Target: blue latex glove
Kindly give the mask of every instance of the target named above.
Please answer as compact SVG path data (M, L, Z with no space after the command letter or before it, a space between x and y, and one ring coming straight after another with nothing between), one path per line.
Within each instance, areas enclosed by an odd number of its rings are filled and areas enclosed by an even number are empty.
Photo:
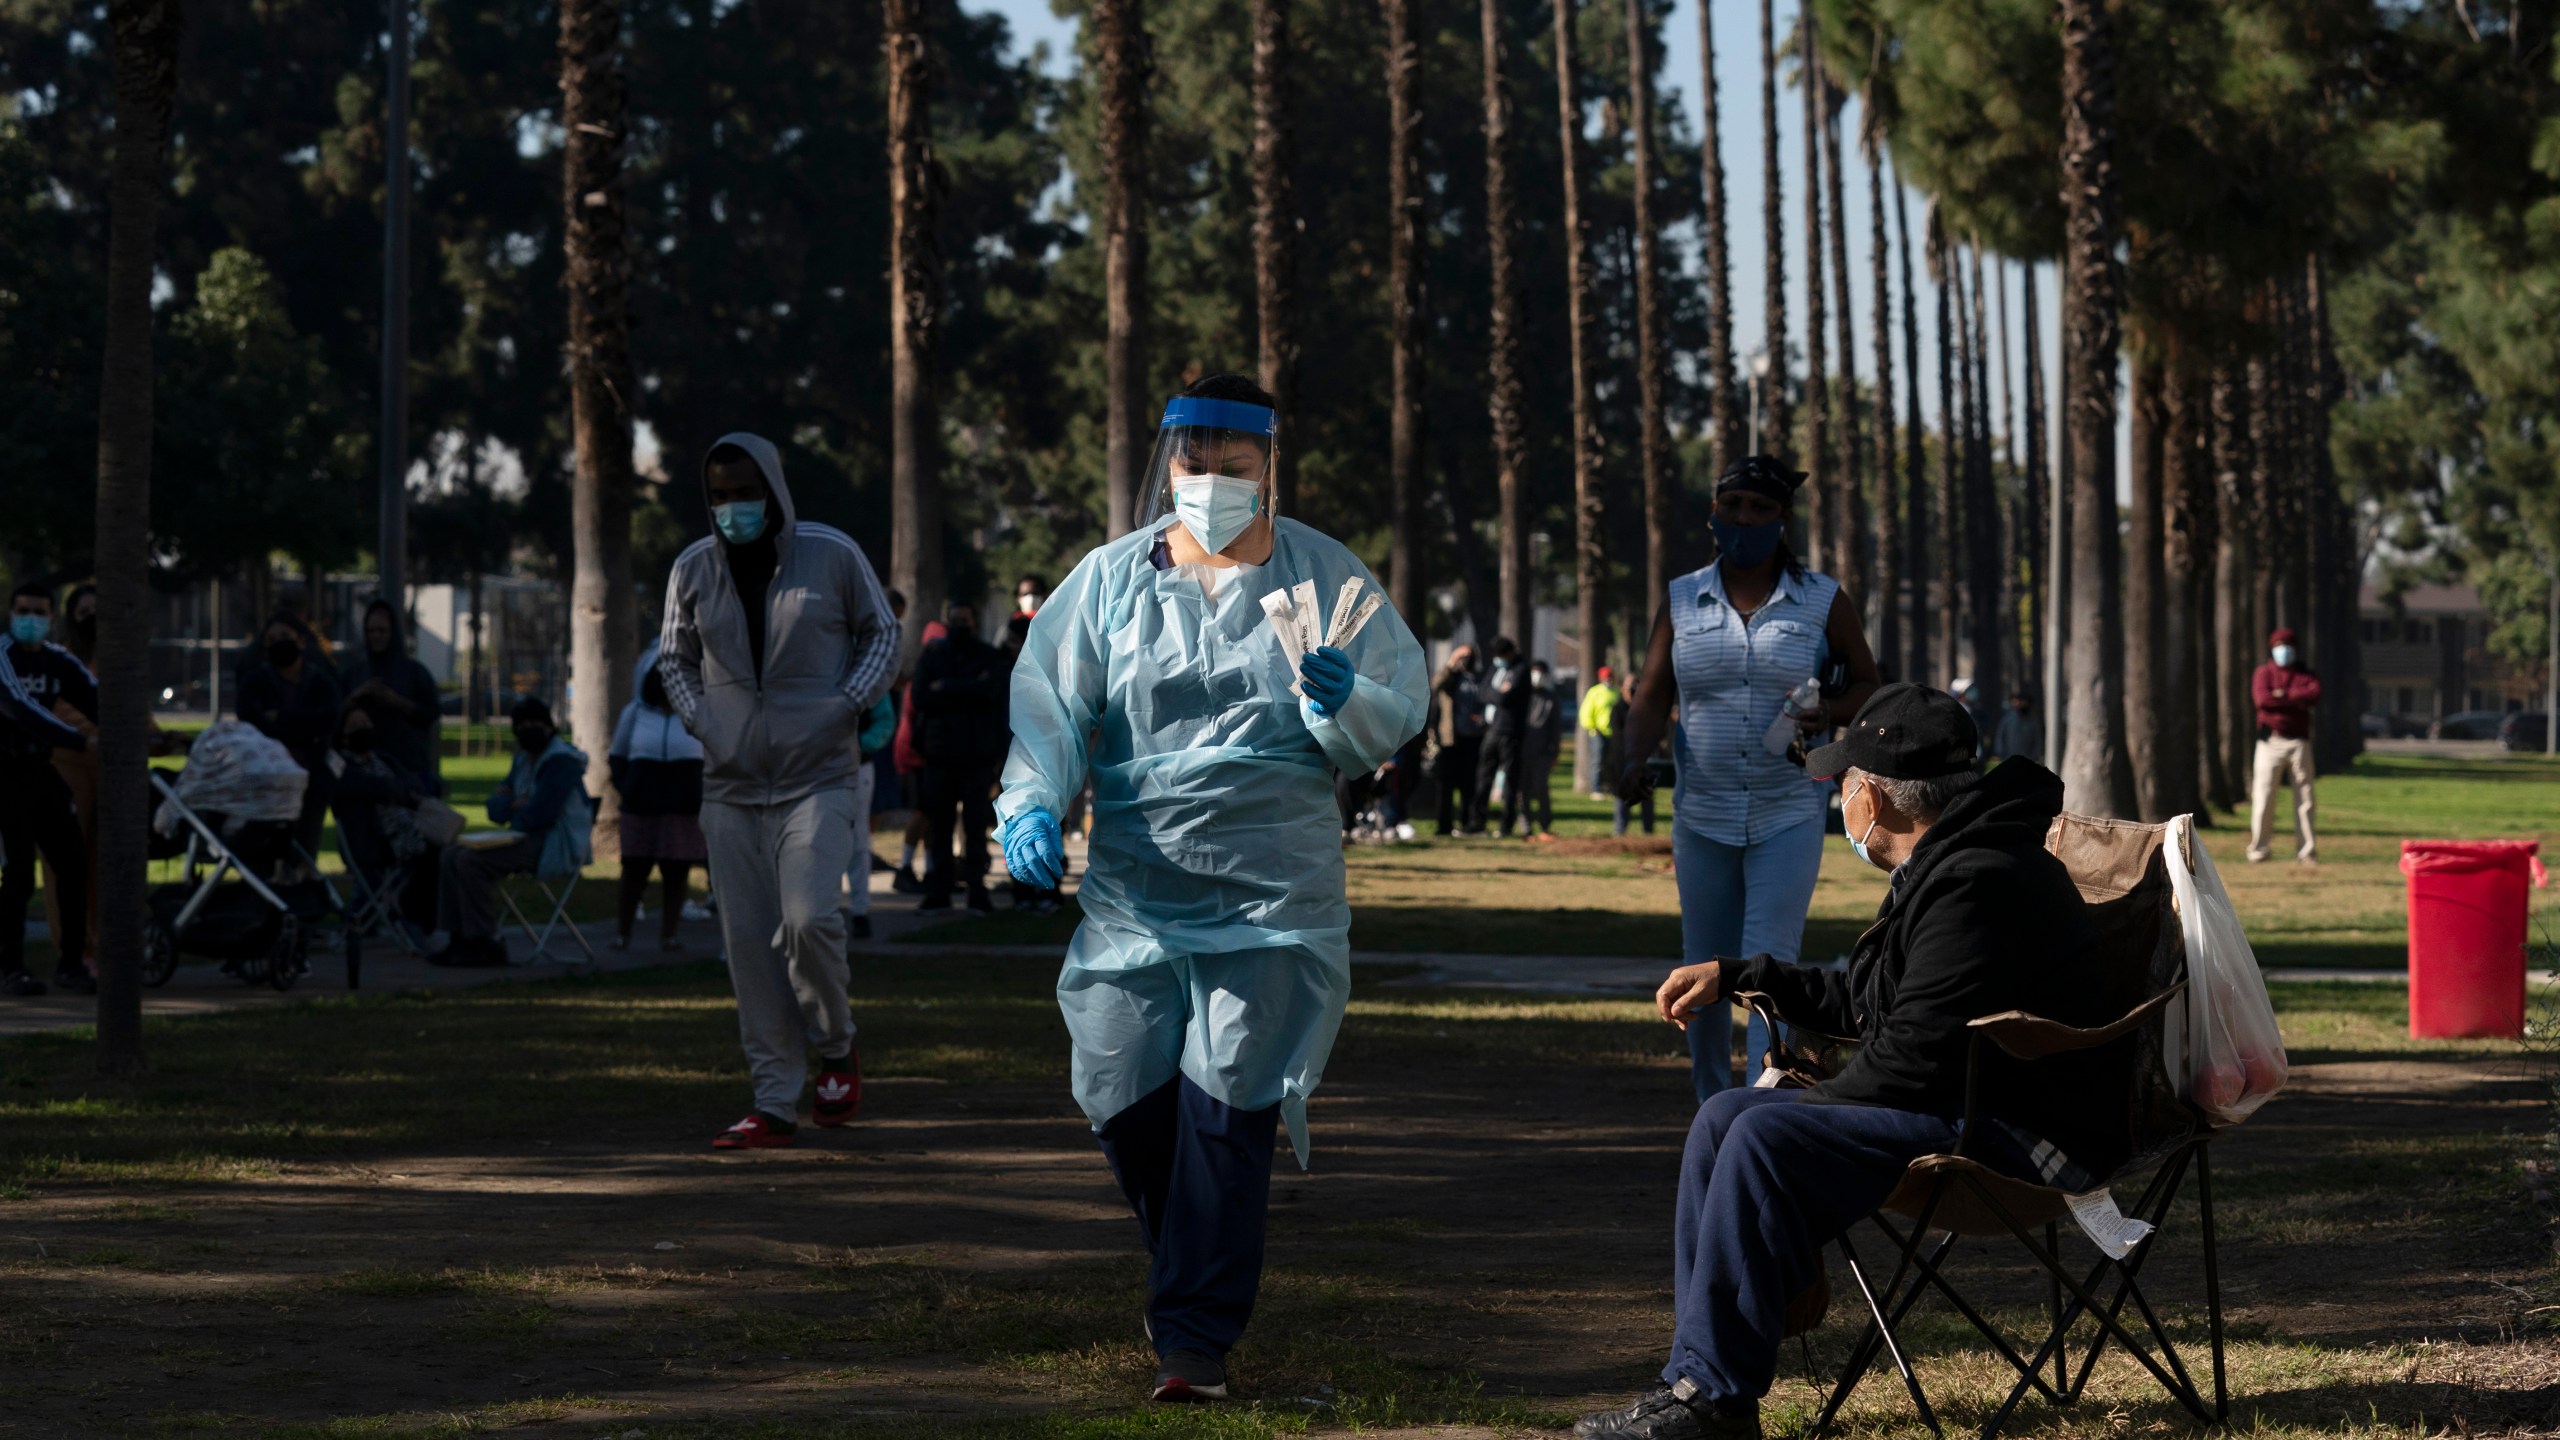
M1354 691L1355 671L1347 655L1337 647L1323 645L1302 658L1300 670L1301 685L1310 703L1318 715L1329 718L1336 716L1349 701Z
M1018 880L1044 890L1058 888L1064 869L1063 841L1058 819L1045 809L1035 809L1019 813L1003 825L1001 843L1009 873Z

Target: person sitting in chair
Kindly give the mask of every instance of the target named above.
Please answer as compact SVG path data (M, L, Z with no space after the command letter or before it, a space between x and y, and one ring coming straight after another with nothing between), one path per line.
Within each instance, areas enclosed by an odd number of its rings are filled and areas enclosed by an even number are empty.
M1953 695L1904 682L1877 690L1840 740L1807 756L1809 774L1843 778L1845 830L1859 858L1893 875L1876 924L1860 938L1846 972L1722 957L1673 970L1656 995L1659 1012L1675 1025L1738 994L1764 994L1781 1020L1813 1033L1863 1042L1841 1073L1810 1088L1729 1089L1707 1099L1692 1123L1678 1179L1674 1235L1675 1336L1659 1386L1623 1409L1586 1417L1573 1428L1585 1440L1710 1440L1761 1435L1757 1406L1773 1381L1788 1303L1821 1283L1821 1249L1882 1205L1914 1158L1956 1150L2004 1175L2081 1193L2129 1159L2123 1120L2133 1073L2131 1038L2026 1065L1989 1045L1979 1055L1979 1095L1987 1097L1977 1133L1963 1135L1971 1020L2015 1008L2075 1026L2104 1025L2123 1010L2073 962L2091 946L2086 906L2064 866L2042 844L2064 801L2060 778L2031 760L2014 757L1986 775L1975 773L1976 725Z
M331 801L351 861L366 885L379 890L396 870L408 876L401 903L405 916L421 914L420 895L430 896L439 861L436 844L421 826L417 813L419 805L431 793L425 781L379 748L380 733L368 709L350 707L342 721L336 748L336 785Z
M510 874L558 873L559 867L577 868L562 855L581 845L592 822L592 807L583 785L588 758L560 736L550 708L537 697L519 698L509 714L518 749L506 781L493 791L486 805L489 818L515 832L515 838L493 846L474 846L469 836L446 850L440 866L439 915L447 946L426 958L433 964L448 966L501 966L509 963L505 944L498 934L498 885Z

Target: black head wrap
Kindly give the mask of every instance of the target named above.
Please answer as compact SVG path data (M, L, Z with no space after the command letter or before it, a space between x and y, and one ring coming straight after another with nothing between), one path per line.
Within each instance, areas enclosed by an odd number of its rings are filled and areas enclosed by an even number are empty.
M1760 495L1782 506L1791 506L1793 494L1808 478L1806 472L1789 469L1773 457L1763 454L1752 454L1739 459L1726 469L1716 483L1715 492L1719 495L1731 490L1739 490Z

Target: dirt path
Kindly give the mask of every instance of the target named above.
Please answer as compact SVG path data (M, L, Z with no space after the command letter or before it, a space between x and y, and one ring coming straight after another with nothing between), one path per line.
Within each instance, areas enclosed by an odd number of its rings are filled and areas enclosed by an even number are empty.
M120 1190L67 1185L0 1209L0 1435L104 1435L190 1416L281 1422L508 1407L546 1434L616 1434L629 1422L937 1414L980 1422L1128 1393L1142 1376L1135 1235L1081 1120L1055 1091L890 1081L873 1086L865 1122L796 1150L723 1158L637 1124L493 1155L403 1155L215 1185ZM1266 1402L1322 1412L1321 1377L1388 1362L1425 1384L1478 1376L1488 1397L1521 1396L1532 1419L1619 1397L1658 1365L1668 1328L1664 1251L1669 1178L1688 1110L1678 1068L1413 1064L1349 1043L1315 1110L1316 1171L1284 1169L1275 1193L1272 1289L1238 1373ZM2560 1423L2560 1346L2519 1335L2522 1286L2546 1273L2550 1249L2514 1180L2510 1134L2541 1122L2533 1085L2484 1063L2310 1064L2285 1095L2217 1149L2227 1292L2236 1336L2343 1347L2416 1346L2392 1385L2279 1387L2252 1398L2291 1412L2465 1419L2475 1432ZM2189 1245L2156 1261L2155 1297L2201 1296ZM2024 1271L1985 1252L1992 1293L2025 1301Z

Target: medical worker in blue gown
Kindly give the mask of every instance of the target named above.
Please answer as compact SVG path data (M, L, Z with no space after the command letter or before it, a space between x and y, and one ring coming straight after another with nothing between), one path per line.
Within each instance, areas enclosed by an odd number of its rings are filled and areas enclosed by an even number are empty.
M1273 511L1272 459L1280 442L1269 395L1241 376L1201 379L1167 404L1132 532L1089 553L1037 611L1011 683L1013 740L998 808L1008 869L1034 886L1055 885L1063 860L1058 818L1090 776L1093 794L1089 855L1078 895L1084 915L1057 985L1071 1039L1074 1089L1152 1252L1146 1327L1160 1358L1156 1400L1213 1400L1226 1396L1225 1357L1245 1328L1259 1284L1276 1128L1284 1123L1302 1168L1307 1159L1306 1110L1340 1025L1349 989L1347 904L1334 774L1367 774L1420 731L1427 699L1424 654L1367 569L1342 544ZM1318 641L1341 608L1378 601L1365 626L1338 645L1285 643L1263 597L1293 590L1316 597Z

